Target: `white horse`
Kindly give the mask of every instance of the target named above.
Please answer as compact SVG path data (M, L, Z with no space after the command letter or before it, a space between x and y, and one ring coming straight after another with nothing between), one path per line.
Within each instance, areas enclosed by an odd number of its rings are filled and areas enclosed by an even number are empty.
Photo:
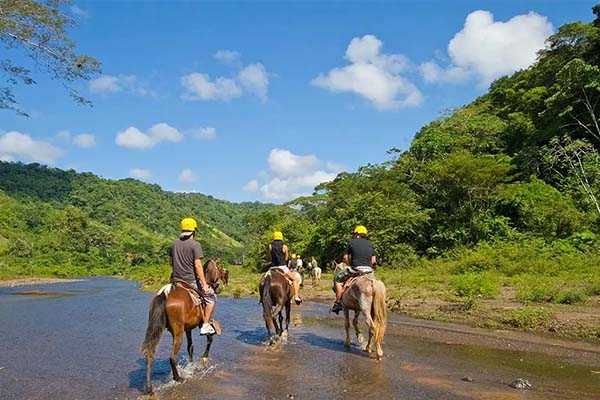
M321 275L322 271L320 267L316 266L311 269L311 274L313 285L315 285L319 283L321 278Z

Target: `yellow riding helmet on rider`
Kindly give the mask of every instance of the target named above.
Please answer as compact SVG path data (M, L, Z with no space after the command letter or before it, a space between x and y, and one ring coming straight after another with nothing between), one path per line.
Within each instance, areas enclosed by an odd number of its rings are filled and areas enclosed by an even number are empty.
M191 232L195 231L197 227L197 223L195 219L188 217L181 220L181 231L186 231Z
M274 231L272 235L272 240L283 240L283 235L281 231Z
M296 254L292 254L291 258L294 259L296 259L297 255L296 257Z
M357 225L354 229L354 234L365 235L368 233L367 229L365 226L361 225Z

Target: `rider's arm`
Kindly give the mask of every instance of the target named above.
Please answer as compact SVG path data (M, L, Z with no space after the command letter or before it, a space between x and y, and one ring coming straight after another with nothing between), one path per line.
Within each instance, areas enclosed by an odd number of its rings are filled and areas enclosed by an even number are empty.
M203 289L205 292L208 288L208 286L205 278L203 269L201 259L195 259L194 262L194 268L197 276L199 280L203 287Z
M349 259L349 255L346 253L344 253L343 257L343 261L346 265L350 265Z
M287 245L283 245L283 251L285 258L286 264L287 266L288 258L288 249Z
M371 262L372 266L375 266L377 263L376 256L374 255L372 256L371 257Z

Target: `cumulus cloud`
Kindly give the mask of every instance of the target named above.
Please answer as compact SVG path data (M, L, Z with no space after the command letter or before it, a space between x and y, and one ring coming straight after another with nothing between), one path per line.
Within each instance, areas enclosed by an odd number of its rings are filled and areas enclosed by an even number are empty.
M58 148L46 142L36 140L32 138L27 134L22 133L15 131L10 131L0 135L0 155L6 160L14 161L16 159L24 158L30 160L43 163L53 163L64 153Z
M381 53L382 42L376 37L372 35L364 35L366 36L353 38L347 48L345 58L351 63L347 66L332 69L326 74L321 74L311 81L312 85L327 89L333 92L348 92L355 93L369 100L378 108L384 110L415 106L421 104L423 97L418 88L400 74L408 69L410 63L405 56L398 54L385 54Z
M554 31L553 26L546 17L533 12L522 15L518 15L505 22L495 21L493 14L487 11L479 10L471 13L467 16L462 30L455 35L448 45L448 54L451 60L451 64L443 68L434 62L428 62L421 65L420 69L425 82L447 81L454 82L464 80L471 76L476 76L482 84L488 84L499 77L528 67L535 62L538 51L544 48L546 40Z
M180 82L184 89L181 98L185 100L218 101L228 101L240 97L246 93L255 95L266 102L269 83L269 75L264 66L260 63L249 64L245 66L238 62L241 56L239 52L231 50L219 50L212 56L218 60L230 64L234 64L238 69L237 73L229 77L219 77L211 78L207 73L196 72L185 75L180 78Z
M259 185L258 180L254 179L252 180L250 180L243 188L244 191L249 192L255 192L259 189Z
M180 173L179 178L178 177L179 182L189 184L189 183L193 183L197 181L197 177L191 169L185 169Z
M179 132L176 128L172 127L165 123L159 123L154 125L145 132L141 132L138 128L132 126L118 133L115 139L115 143L120 146L133 149L145 149L153 147L163 141L178 142L183 138L183 134Z
M90 81L89 86L90 91L95 94L108 94L120 92L133 93L142 96L157 97L155 92L147 88L146 84L140 81L136 75L120 75L116 76L112 75L104 75Z
M83 133L85 134L81 134L77 135L73 138L73 142L79 147L84 148L88 148L95 147L96 143L95 136L92 134Z
M238 85L234 79L220 77L213 80L211 80L208 74L198 73L194 73L183 76L180 80L185 90L182 98L186 100L220 100L227 101L242 95L242 90Z
M129 175L130 177L142 180L148 179L152 177L152 174L150 170L138 168L134 168L129 170Z
M341 165L334 163L325 163L314 155L297 155L285 149L276 149L271 150L267 159L268 170L261 179L265 181L260 184L258 179L254 179L248 182L243 188L244 191L251 192L260 192L261 196L268 200L282 201L289 200L301 196L310 194L316 185L321 183L333 180L340 171L335 169Z
M247 91L256 95L264 101L266 100L269 81L266 70L262 64L256 63L257 64L252 64L245 67L238 73L238 80L243 88L244 87Z
M216 60L229 64L233 63L238 60L241 56L241 53L237 51L232 50L228 50L222 49L213 54L213 56Z
M193 129L189 132L194 138L202 140L211 140L216 138L217 134L216 128L212 127L204 127L206 128L201 128Z

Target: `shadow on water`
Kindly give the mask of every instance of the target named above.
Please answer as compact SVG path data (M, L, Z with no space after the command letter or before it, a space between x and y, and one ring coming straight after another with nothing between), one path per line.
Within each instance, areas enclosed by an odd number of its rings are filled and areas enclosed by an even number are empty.
M294 336L296 339L309 345L314 346L333 351L353 354L358 356L370 358L368 353L363 352L361 348L353 342L350 349L345 349L343 339L334 339L318 335L311 332L303 332L305 333L300 333Z
M235 339L245 344L256 346L264 346L268 340L267 335L267 330L263 327L257 327L252 330L236 330L238 329L232 330L235 335Z

